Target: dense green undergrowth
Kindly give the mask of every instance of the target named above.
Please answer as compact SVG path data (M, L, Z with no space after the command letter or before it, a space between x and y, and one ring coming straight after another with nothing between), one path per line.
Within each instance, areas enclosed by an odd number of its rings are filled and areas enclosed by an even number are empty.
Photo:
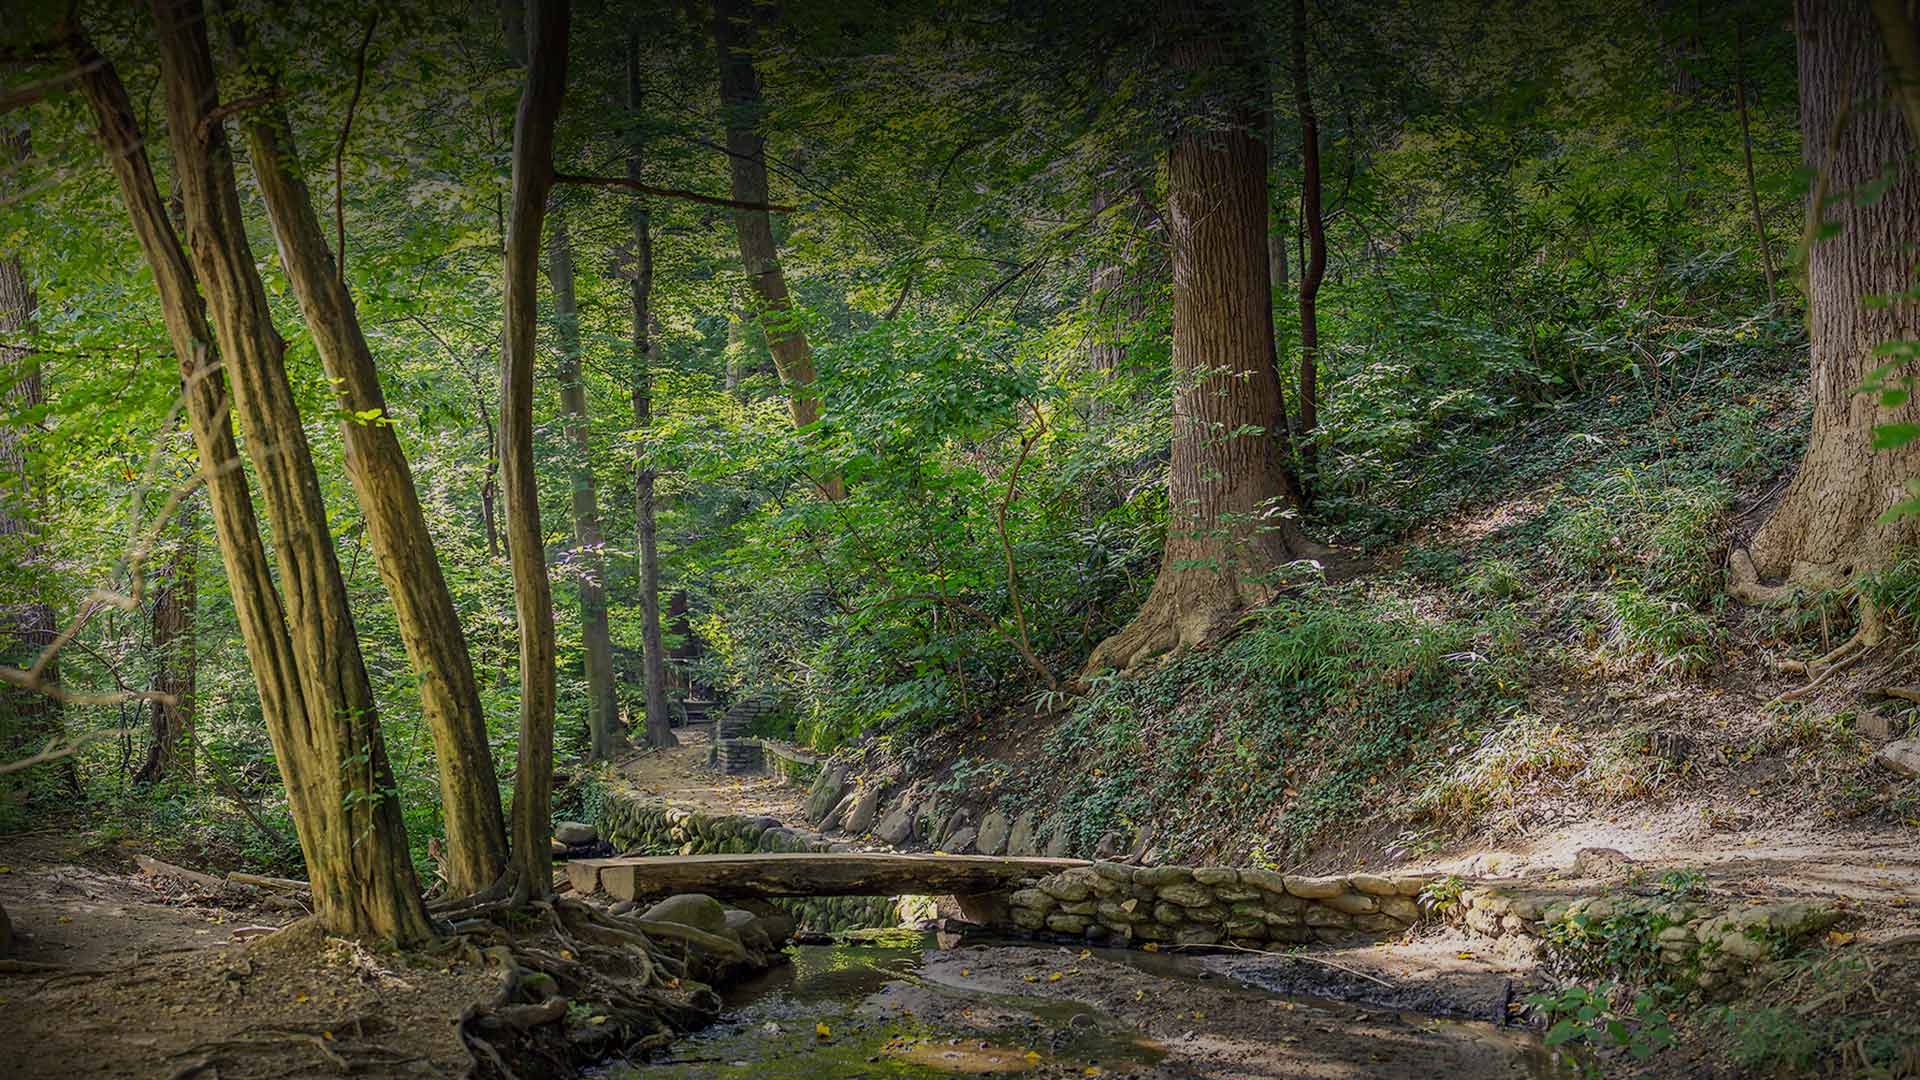
M1245 619L1239 633L1220 648L1177 656L1139 677L1098 676L1031 754L909 762L910 771L943 768L953 791L994 790L1009 810L1031 809L1064 825L1084 851L1144 832L1171 857L1206 856L1287 866L1354 839L1414 853L1497 823L1532 799L1560 794L1600 808L1654 795L1687 771L1653 749L1660 727L1585 702L1624 681L1636 695L1669 692L1702 703L1767 672L1741 666L1756 635L1790 651L1845 631L1855 597L1872 596L1892 627L1911 624L1920 590L1920 560L1906 559L1844 591L1757 615L1727 604L1722 576L1737 515L1767 494L1804 434L1804 398L1790 336L1766 354L1740 348L1705 357L1661 407L1623 395L1601 395L1489 442L1528 440L1529 452L1504 454L1500 470L1464 476L1463 511L1406 543L1375 549L1375 566L1342 583L1299 586ZM1734 764L1772 756L1790 776L1815 776L1828 816L1911 816L1915 794L1889 790L1847 714L1791 703L1756 715L1734 749Z

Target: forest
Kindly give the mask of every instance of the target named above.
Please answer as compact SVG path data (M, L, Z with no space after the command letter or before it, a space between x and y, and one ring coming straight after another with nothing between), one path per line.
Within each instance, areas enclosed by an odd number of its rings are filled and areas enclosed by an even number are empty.
M0 1076L913 1077L1920 1076L1920 223L1920 6L1906 0L1034 0L462 0L16 0L0 33L0 1028Z

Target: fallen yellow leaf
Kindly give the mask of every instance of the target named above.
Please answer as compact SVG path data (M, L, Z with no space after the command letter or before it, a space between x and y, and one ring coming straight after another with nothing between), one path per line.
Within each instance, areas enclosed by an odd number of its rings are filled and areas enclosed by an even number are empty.
M816 1036L822 1039L827 1039L831 1037L831 1029L825 1022L816 1023Z
M1061 972L1055 971L1048 976L1048 982L1059 982L1063 977Z
M1030 1050L1026 1053L1025 1058L1028 1062L1037 1064L1041 1060L1041 1056L1036 1051Z

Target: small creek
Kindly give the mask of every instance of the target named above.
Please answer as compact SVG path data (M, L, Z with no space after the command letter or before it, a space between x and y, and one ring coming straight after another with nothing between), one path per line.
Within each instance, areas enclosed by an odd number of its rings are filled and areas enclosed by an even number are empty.
M668 1055L648 1065L613 1065L597 1072L610 1080L676 1080L680 1078L764 1078L778 1080L976 1075L1198 1077L1407 1077L1445 1074L1452 1080L1559 1076L1537 1039L1522 1031L1280 994L1205 973L1198 959L1124 950L1079 950L991 941L939 949L931 933L866 932L853 942L789 947L791 961L731 990L720 1022L674 1045Z

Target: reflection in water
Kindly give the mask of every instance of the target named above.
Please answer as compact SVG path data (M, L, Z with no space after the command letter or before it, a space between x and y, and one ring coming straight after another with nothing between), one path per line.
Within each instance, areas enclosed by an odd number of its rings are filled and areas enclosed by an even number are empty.
M1154 1063L1165 1051L1086 1007L930 984L920 976L921 960L932 944L930 934L899 932L886 936L869 935L862 944L790 947L791 962L733 988L725 997L728 1009L723 1021L673 1046L671 1056L646 1066L614 1066L601 1073L613 1080L676 1080L681 1077L816 1080L837 1077L924 1077L1023 1072L1070 1063L1074 1072L1118 1070Z
M599 1073L610 1080L679 1080L685 1078L824 1080L841 1077L906 1078L1041 1072L1054 1077L1152 1073L1169 1049L1094 1007L1057 997L1041 998L988 991L953 963L937 964L934 978L923 970L932 935L892 931L864 933L860 942L789 947L790 962L731 989L723 1021L674 1045L666 1057L649 1064L609 1066ZM1557 1076L1537 1040L1512 1030L1355 1008L1342 1003L1283 996L1221 980L1208 984L1244 1000L1275 1002L1299 1022L1302 1037L1252 1031L1198 1036L1203 1044L1235 1049L1246 1075L1398 1076L1388 1044L1397 1039L1425 1045L1430 1065L1449 1057L1448 1048L1475 1048L1466 1072L1476 1076ZM1121 950L1099 950L1101 956L1151 975L1175 994L1200 978L1191 959ZM1345 1039L1317 1045L1316 1031L1360 1036L1369 1053ZM1180 1061L1168 1061L1179 1075L1194 1075Z

